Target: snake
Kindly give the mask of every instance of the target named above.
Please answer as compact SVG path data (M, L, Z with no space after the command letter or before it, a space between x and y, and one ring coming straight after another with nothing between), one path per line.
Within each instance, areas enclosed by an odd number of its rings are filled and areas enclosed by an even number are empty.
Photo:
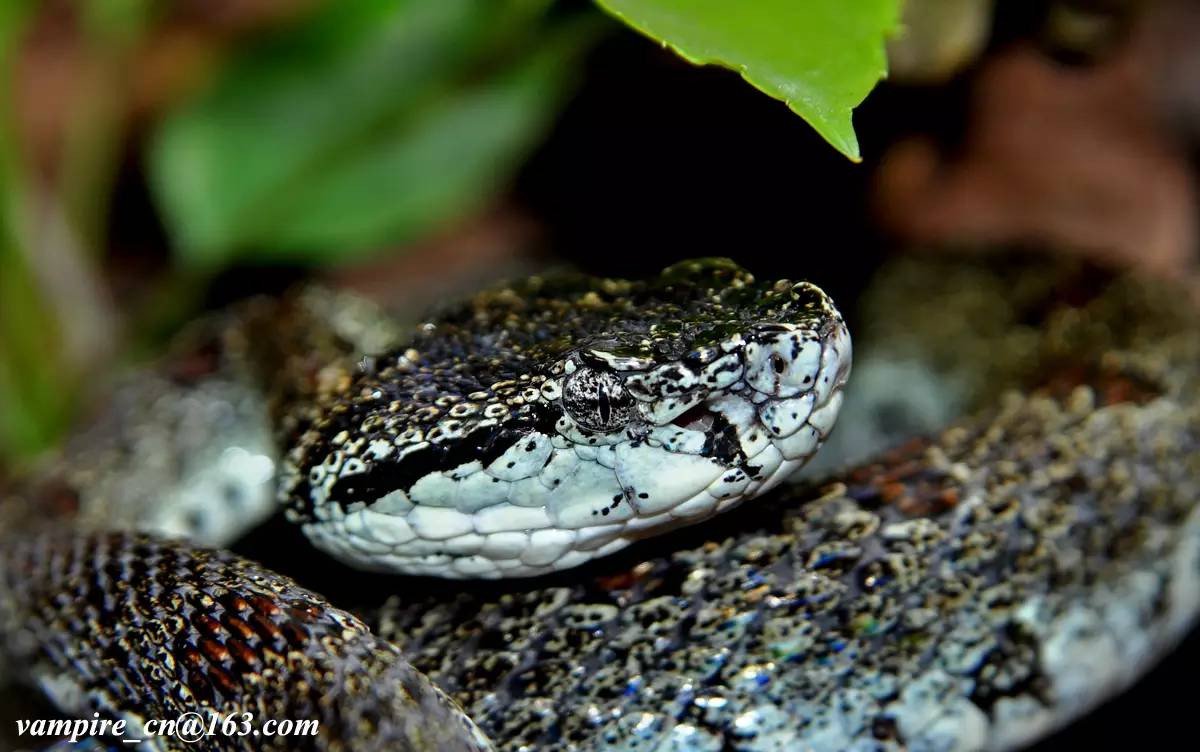
M315 738L208 736L201 748L526 750L1015 749L1045 736L1132 683L1186 635L1200 610L1200 426L1197 311L1179 286L1044 259L998 267L976 260L902 262L883 272L864 300L854 381L847 325L827 296L810 283L760 282L728 260L687 262L646 281L541 276L484 292L408 330L360 299L309 290L278 300L257 300L195 326L155 373L140 373L46 470L8 490L0 555L0 634L5 673L38 687L66 714L112 718L172 717L200 708L322 721ZM799 484L782 483L828 440L839 409L859 425L896 423L893 401L924 392L953 407L949 426L898 429L907 444L879 454L895 436L851 442L871 458ZM312 587L221 547L282 506L271 563ZM856 379L885 385L859 400L867 414L854 416ZM184 748L158 736L146 748ZM306 540L331 557L299 553Z

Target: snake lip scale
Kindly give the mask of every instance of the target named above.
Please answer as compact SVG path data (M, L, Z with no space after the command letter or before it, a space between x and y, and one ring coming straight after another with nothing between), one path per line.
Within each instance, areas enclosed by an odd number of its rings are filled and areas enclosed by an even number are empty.
M580 277L539 278L483 293L421 326L412 341L379 356L323 405L294 440L281 470L290 519L299 523L316 546L359 568L458 578L530 576L572 567L619 550L633 541L707 518L773 488L815 454L836 420L853 355L846 325L828 296L810 282L760 282L728 260L709 259L681 263L644 282Z

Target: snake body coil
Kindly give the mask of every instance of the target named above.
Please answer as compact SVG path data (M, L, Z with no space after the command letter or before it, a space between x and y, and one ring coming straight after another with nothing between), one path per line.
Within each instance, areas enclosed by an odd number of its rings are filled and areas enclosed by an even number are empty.
M458 703L500 750L859 750L1010 749L1037 739L1124 687L1173 646L1200 613L1200 320L1175 290L1052 264L1021 266L1006 276L975 263L902 263L883 277L867 303L890 314L860 338L860 368L903 357L924 363L938 393L975 392L976 411L940 435L834 477L824 488L779 488L744 509L551 579L459 589L410 583L373 613L374 637L359 622L287 580L233 556L127 534L51 531L0 543L0 634L12 664L46 686L69 711L133 716L200 707L241 708L321 717L323 735L306 743L318 749L371 749L379 738L402 749L470 749L482 744L475 730L404 662L399 652ZM321 335L301 316L271 327L280 342L290 380L267 413L297 448L285 461L288 488L301 488L305 458L327 454L345 424L383 426L377 377L401 362L398 354L358 367L354 354L375 327L336 322ZM597 397L582 406L559 392L557 408L594 433L616 419L654 431L641 403L612 398L631 376L601 356L578 392ZM378 592L378 579L354 588L356 576L295 560L296 572L353 602ZM379 502L356 471L343 476L355 491L325 493L345 517ZM411 721L427 711L450 736L437 740L412 735ZM709 399L707 412L673 417L711 429L721 412ZM320 505L294 501L293 516L318 524ZM205 741L213 749L259 748L216 736ZM228 459L233 467L254 455L249 441ZM221 359L243 346L240 334L224 340ZM366 399L338 410L346 394ZM327 690L328 704L305 705ZM87 502L74 490L65 506Z
M363 622L281 577L233 555L119 533L86 536L61 531L34 534L5 546L0 561L0 620L7 638L7 652L61 709L84 719L101 712L107 718L131 721L127 738L139 738L145 720L178 720L202 711L206 726L213 716L236 718L239 734L193 741L212 748L251 750L273 749L438 750L469 752L491 747L460 709L409 664L392 644L371 634ZM318 722L318 733L298 736L253 734L266 719L306 719ZM196 748L178 737L141 738L146 748ZM333 739L353 740L350 748L329 741Z

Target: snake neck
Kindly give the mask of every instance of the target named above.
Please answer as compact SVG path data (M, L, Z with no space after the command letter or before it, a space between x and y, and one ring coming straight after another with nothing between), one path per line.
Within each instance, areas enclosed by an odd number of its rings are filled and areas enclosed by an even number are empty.
M363 362L361 353L383 350L399 340L401 328L376 307L354 295L305 286L278 297L254 297L198 320L181 331L161 359L119 377L53 454L0 483L0 530L17 531L68 520L83 529L142 530L216 546L227 545L277 509L275 477L281 446L311 419L311 406L345 388Z

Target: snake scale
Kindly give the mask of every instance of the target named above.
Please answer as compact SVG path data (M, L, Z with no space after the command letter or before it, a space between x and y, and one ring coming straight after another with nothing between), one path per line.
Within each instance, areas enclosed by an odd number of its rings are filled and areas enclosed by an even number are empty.
M256 563L205 546L232 537L232 517L259 518L271 507L273 462L287 490L325 483L329 474L293 471L330 454L331 414L379 428L377 381L412 354L378 359L406 336L371 308L335 295L250 304L235 316L193 328L165 375L139 377L135 398L64 450L62 465L9 494L0 557L0 623L7 671L37 683L69 714L164 718L201 707L320 719L322 732L312 739L210 737L202 749L319 749L938 750L1011 749L1038 739L1134 681L1188 630L1200 608L1200 405L1200 321L1182 291L1064 262L900 261L881 273L863 305L856 369L863 375L918 371L926 383L889 382L889 392L931 391L965 414L948 427L820 482L770 488L777 478L733 446L738 402L806 399L810 417L841 391L818 392L803 377L845 379L849 350L837 317L816 288L756 284L730 264L685 266L666 275L670 285L705 289L689 310L713 312L703 301L739 285L737 327L708 327L705 343L750 341L761 348L741 365L763 388L647 413L611 374L646 374L648 358L678 361L691 331L666 331L656 349L615 342L576 362L552 396L565 406L567 388L596 399L564 407L584 437L629 430L620 441L646 441L657 425L731 439L698 442L688 457L727 457L748 476L741 508L615 552L627 542L719 511L718 495L699 512L643 528L625 525L593 562L563 557L582 548L558 545L556 557L499 556L516 575L566 569L539 577L457 585L365 574L289 550L280 562L335 601L361 608L355 616ZM395 559L396 536L341 545L312 539L354 565L427 573L484 550L420 548ZM322 518L311 501L290 508L292 522L353 533L345 518L392 492L351 472L351 488L325 492L344 517ZM525 299L505 287L447 315L463 329ZM664 297L609 281L587 283L620 306ZM241 386L280 373L294 375L263 404ZM575 282L544 299L573 299L560 316L598 304ZM746 327L796 300L796 327ZM422 502L410 476L403 499L393 496L381 509L405 515ZM190 543L117 530L153 519L155 528L192 537ZM366 406L342 408L337 395L366 382ZM304 438L285 456L273 453L273 434ZM724 352L708 352L689 371L704 378ZM653 396L674 398L673 379L657 379ZM646 477L613 460L608 477ZM77 528L36 522L54 514L75 518ZM496 575L477 561L452 576ZM617 503L637 512L638 485ZM765 409L767 429L792 413ZM715 480L676 494L686 504ZM802 462L817 440L787 450ZM150 448L174 461L146 463ZM481 444L494 462L508 450Z

